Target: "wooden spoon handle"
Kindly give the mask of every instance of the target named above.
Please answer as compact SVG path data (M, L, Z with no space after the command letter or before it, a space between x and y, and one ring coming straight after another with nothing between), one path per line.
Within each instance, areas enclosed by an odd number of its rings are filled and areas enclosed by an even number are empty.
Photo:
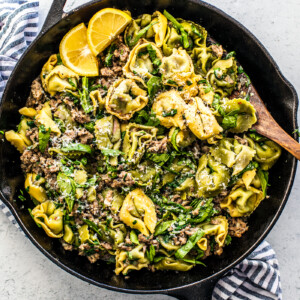
M255 125L253 127L259 133L276 142L277 143L289 152L295 157L299 160L300 160L300 144L295 140L281 128L279 124L270 116L267 117L269 118L265 119L260 118L259 122Z

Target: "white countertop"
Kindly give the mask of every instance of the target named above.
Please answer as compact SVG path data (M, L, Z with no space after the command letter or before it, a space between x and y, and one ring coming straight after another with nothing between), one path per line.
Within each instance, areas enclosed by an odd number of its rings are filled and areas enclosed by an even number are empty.
M62 270L46 258L27 238L10 223L4 214L0 212L0 300L5 299L112 299L118 298L122 300L129 299L172 299L166 296L147 296L129 295L113 292L93 286L74 277ZM278 64L284 75L295 87L300 95L300 42L299 38L300 28L300 0L250 0L211 0L210 3L222 9L227 13L235 18L248 28L265 46ZM300 299L300 257L299 253L300 239L300 220L299 216L300 210L299 205L300 175L299 170L289 200L279 220L267 238L276 252L279 261L282 283L283 299ZM40 18L43 22L52 0L40 0ZM76 3L81 3L85 0L76 0ZM300 115L298 111L298 120Z

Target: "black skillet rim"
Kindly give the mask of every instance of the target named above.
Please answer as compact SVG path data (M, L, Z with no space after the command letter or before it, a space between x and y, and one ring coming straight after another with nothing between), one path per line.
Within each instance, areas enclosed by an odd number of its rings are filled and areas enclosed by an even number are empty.
M30 240L43 254L59 267L80 279L97 286L119 292L138 294L155 294L162 293L167 294L198 285L209 281L220 276L231 269L245 258L259 245L272 229L280 216L286 204L292 188L296 172L297 164L296 158L293 158L290 178L289 178L287 190L277 211L269 225L264 232L254 244L242 255L236 260L220 271L202 280L189 284L167 289L141 290L136 290L117 287L98 282L77 272L60 262L43 248L35 239L23 224L19 216L10 202L7 202L1 190L0 192L0 197L10 210L23 231ZM297 127L297 119L298 99L296 91L292 84L284 77L275 61L270 54L262 44L246 27L223 11L208 3L198 0L191 0L189 1L204 6L218 14L232 23L253 40L262 51L274 68L281 79L289 88L293 95L293 99L295 99L293 119L293 123L296 129ZM23 54L16 65L8 81L3 94L3 99L7 95L12 78L14 77L16 68L42 35L44 35L53 27L57 24L57 22L46 30L40 33L37 38L33 41ZM82 5L70 11L65 18L69 17L82 8L86 8L94 3L94 1ZM298 140L298 138L295 132L294 137ZM2 113L2 103L1 107L0 116Z

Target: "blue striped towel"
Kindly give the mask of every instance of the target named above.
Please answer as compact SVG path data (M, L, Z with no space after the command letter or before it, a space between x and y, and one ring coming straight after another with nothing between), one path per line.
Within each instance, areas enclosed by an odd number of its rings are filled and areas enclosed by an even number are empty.
M282 295L278 263L274 251L265 240L252 254L235 267L228 272L224 277L219 280L214 289L212 297L213 300L259 300L282 299ZM22 1L10 0L0 0L0 24L1 28L0 33L0 99L1 97L7 80L17 61L26 48L36 36L38 32L38 2L33 0ZM0 208L13 223L18 226L14 218L6 206L0 201ZM75 0L71 3L75 6Z

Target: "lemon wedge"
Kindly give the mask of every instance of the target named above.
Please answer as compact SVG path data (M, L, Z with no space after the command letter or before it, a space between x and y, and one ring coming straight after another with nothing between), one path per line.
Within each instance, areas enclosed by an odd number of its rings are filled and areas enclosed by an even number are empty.
M90 49L87 40L87 29L83 22L69 31L63 38L60 44L59 49L60 54L63 64L70 69L76 73L81 76L99 76L99 71L98 60L93 54Z
M96 13L90 20L88 25L87 34L87 38L88 44L93 54L96 56L104 50L125 28L131 20L131 16L125 12L117 9L111 8L105 8Z

